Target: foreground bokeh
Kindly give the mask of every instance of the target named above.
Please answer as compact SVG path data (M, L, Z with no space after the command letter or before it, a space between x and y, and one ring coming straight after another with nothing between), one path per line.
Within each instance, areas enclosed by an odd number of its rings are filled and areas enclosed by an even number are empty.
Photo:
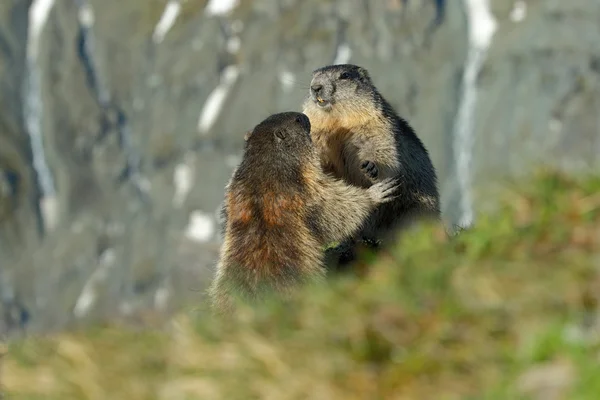
M11 399L280 399L581 399L600 399L600 342L597 303L600 292L600 177L577 180L560 175L545 173L505 191L501 207L488 216L481 216L475 227L450 238L438 227L423 228L409 234L393 250L375 260L364 260L361 277L339 276L322 287L307 288L288 304L275 303L253 310L245 308L236 321L216 321L189 309L154 331L112 326L25 340L10 344L2 366L2 385Z

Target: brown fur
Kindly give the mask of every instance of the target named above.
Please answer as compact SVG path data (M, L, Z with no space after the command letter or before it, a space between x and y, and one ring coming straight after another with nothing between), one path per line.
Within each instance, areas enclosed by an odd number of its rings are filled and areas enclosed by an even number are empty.
M285 296L300 284L322 280L325 274L322 246L333 241L341 241L353 235L376 206L389 200L394 188L393 181L388 180L369 189L350 186L324 173L320 166L319 157L310 139L310 122L304 114L289 112L272 115L258 125L247 138L243 159L227 186L222 210L224 237L215 278L209 290L213 307L218 312L225 313L233 310L234 298L238 296L247 301L259 300L266 292L275 292Z
M393 202L381 205L374 210L364 228L357 236L374 241L380 241L386 238L387 234L410 224L416 219L425 217L440 218L439 199L436 174L427 151L408 123L399 117L375 87L365 69L354 65L337 65L321 68L313 72L310 97L303 104L303 111L310 119L312 128L311 135L320 155L322 166L324 170L352 185L367 188L382 179L395 178L400 180L399 194ZM368 176L360 165L369 160L376 165L378 173L376 177ZM323 103L318 103L317 98L324 99Z

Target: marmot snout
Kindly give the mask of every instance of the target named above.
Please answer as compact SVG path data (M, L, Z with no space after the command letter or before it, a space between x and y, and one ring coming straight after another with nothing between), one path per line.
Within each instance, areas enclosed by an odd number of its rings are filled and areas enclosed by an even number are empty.
M356 109L356 100L363 96L370 97L372 84L367 71L359 67L354 68L339 66L335 69L319 69L314 71L310 86L310 98L320 109L328 112L334 110L333 106L335 105L335 111L339 114L349 107Z

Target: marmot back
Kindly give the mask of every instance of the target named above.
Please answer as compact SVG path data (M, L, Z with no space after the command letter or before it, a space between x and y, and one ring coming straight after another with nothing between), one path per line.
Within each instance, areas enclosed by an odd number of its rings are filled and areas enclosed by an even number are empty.
M309 117L312 127L311 135L319 151L323 168L328 172L350 184L360 187L369 187L382 179L393 177L398 178L400 183L398 195L394 201L380 206L375 210L360 235L370 241L379 241L385 238L386 234L408 225L416 219L426 217L440 220L440 208L436 173L427 150L410 125L396 113L374 85L367 70L355 65L346 64L328 66L315 70L312 75L310 93L303 105L303 112Z
M325 274L323 263L323 246L334 241L342 241L354 234L377 205L390 200L396 185L392 179L367 189L351 186L324 173L320 167L319 156L311 141L309 119L303 113L285 112L268 117L247 134L243 158L227 186L222 211L224 237L215 278L209 290L213 306L219 312L229 312L233 306L233 298L238 296L247 301L259 300L267 291L285 295L300 284L321 280Z

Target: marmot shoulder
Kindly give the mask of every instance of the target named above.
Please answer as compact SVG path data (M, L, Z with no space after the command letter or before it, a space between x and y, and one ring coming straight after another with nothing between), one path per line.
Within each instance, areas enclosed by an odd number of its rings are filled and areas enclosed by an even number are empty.
M245 301L259 300L267 291L285 295L299 285L322 279L325 275L323 246L350 237L357 231L376 206L392 200L396 186L394 179L386 180L367 189L349 185L324 173L310 135L311 124L306 115L295 112L284 112L269 116L246 135L243 157L226 187L222 213L224 238L214 279L209 289L212 305L217 312L232 312L235 296Z
M312 126L311 135L320 155L324 170L352 185L367 188L383 179L397 178L400 183L397 196L394 201L378 206L359 235L370 241L379 241L385 238L386 234L408 225L422 216L440 220L440 202L436 172L427 150L409 123L398 115L390 104L381 94L373 83L368 71L360 66L345 64L326 66L313 71L309 94L303 105L303 112L309 117Z

